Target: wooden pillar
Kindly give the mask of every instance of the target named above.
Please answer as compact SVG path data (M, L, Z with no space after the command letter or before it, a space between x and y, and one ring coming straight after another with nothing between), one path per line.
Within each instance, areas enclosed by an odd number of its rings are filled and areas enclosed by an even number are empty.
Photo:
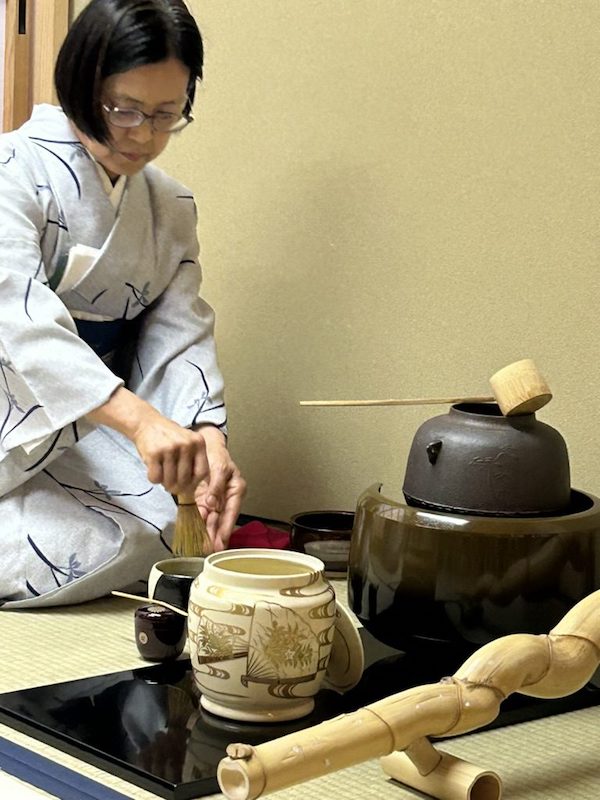
M29 118L33 104L43 102L56 103L53 80L55 58L68 29L69 15L69 0L6 0L5 36L4 95L3 131L7 131L18 127Z
M69 18L69 0L28 0L34 3L34 12L32 21L33 29L33 55L31 96L32 104L43 103L57 104L57 99L54 87L54 66L57 55L68 30Z
M30 93L31 81L31 39L30 35L31 3L26 0L6 0L5 25L4 101L3 124L3 131L11 130L21 125L29 116L31 105Z

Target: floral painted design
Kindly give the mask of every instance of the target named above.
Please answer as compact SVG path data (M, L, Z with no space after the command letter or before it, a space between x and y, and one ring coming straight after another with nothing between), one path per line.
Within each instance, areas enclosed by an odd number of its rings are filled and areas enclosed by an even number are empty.
M298 624L290 626L278 624L277 620L274 620L272 626L263 630L262 635L258 637L263 649L264 655L275 665L282 670L292 666L295 670L309 667L313 651L312 644L307 635L301 631Z
M286 681L303 681L312 679L318 670L319 647L317 638L308 623L296 611L275 604L258 602L255 607L249 638L248 661L248 672L243 682L252 681L275 683Z
M64 565L54 563L41 549L36 543L31 535L27 535L27 542L37 556L48 568L57 587L60 587L69 583L86 574L81 568L81 564L76 553L71 553L68 559L68 563ZM40 592L26 580L27 589L32 596L39 596Z
M194 639L198 649L198 660L200 664L208 664L220 661L244 657L247 653L247 644L244 640L244 629L237 626L215 622L202 613L200 620L200 624Z
M4 356L0 356L0 373L2 385L0 385L0 390L6 399L6 404L4 409L0 408L0 446L2 446L9 435L24 422L29 416L42 407L39 403L26 408L18 397L9 380L9 376L17 377L15 370L10 360Z

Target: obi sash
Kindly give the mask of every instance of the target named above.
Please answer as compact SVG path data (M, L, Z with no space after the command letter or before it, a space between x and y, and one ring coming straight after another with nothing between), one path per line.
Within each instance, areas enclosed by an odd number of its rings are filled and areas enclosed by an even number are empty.
M91 347L98 356L105 360L116 350L118 345L122 340L126 321L123 319L119 319L107 321L94 321L79 319L74 319L79 336Z

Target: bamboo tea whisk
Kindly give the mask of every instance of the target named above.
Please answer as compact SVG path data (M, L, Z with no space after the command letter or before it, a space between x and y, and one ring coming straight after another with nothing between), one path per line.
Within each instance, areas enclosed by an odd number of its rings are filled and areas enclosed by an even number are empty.
M173 551L175 555L191 557L204 556L210 553L211 549L207 528L198 508L193 495L182 494L176 497L177 509L173 542Z

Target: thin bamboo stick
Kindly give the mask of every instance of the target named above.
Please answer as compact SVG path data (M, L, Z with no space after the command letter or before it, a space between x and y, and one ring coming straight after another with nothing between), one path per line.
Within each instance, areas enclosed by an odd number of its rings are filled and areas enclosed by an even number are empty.
M153 605L156 605L167 608L181 615L186 617L188 616L187 612L173 605L161 600L154 599L114 590L110 594L120 597L140 601L147 602Z
M387 399L375 400L308 400L298 401L301 406L325 407L344 406L387 406L410 405L448 404L461 403L473 403L494 402L495 396L475 396L461 397L455 396L453 397L422 398Z

